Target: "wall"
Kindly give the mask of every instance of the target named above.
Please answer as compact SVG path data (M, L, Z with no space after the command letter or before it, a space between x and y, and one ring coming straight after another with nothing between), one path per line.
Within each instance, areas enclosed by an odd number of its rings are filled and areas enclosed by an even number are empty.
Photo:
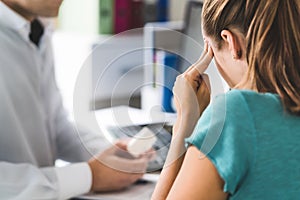
M60 30L80 33L89 34L97 34L98 32L98 16L99 4L99 0L89 0L85 1L81 0L64 0L60 9L60 11L58 21L58 27Z

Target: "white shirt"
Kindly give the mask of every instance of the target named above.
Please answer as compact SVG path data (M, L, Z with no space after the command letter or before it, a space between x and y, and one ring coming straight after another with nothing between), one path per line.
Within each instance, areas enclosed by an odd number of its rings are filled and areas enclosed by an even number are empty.
M0 125L0 199L64 199L88 192L92 181L90 168L84 161L90 158L92 154L100 151L103 147L101 137L84 131L76 132L73 124L69 121L62 105L62 100L55 81L51 40L51 27L46 27L38 49L29 39L30 23L0 1ZM82 162L59 168L54 167L54 161L58 158L73 162Z

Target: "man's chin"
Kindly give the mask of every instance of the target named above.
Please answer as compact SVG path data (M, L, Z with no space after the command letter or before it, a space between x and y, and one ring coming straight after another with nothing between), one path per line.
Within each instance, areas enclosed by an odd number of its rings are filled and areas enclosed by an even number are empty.
M43 17L48 18L53 18L57 17L59 12L57 11L54 11L52 12L47 13L39 16Z

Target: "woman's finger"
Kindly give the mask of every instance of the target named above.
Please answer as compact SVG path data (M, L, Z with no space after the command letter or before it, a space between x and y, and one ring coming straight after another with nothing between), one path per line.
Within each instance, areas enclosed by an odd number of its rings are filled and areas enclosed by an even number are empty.
M201 60L201 63L207 65L209 65L211 61L212 60L214 55L213 54L212 48L210 47L208 47L208 51L207 52Z
M213 58L213 53L211 48L209 46L208 51L204 56L203 56L201 60L200 59L185 72L187 75L192 77L192 79L198 78L199 74L203 74L207 69L209 66L209 65Z
M211 90L211 89L209 77L207 74L203 74L201 75L202 79L202 84L206 84L206 86L210 92Z
M184 72L186 73L190 73L190 71L194 70L195 66L198 70L198 73L202 74L208 67L209 63L210 63L213 56L212 49L208 45L206 41L205 44L204 49L199 59ZM211 59L209 60L207 59L211 57ZM208 61L210 62L207 62Z
M207 54L209 47L208 42L205 41L204 44L204 48L202 53L199 59L198 60L198 61L202 60L205 55Z
M200 86L197 91L198 107L199 105L200 114L205 110L208 105L210 101L210 94L211 92L209 78L206 74L202 74L201 76L202 78L202 82Z

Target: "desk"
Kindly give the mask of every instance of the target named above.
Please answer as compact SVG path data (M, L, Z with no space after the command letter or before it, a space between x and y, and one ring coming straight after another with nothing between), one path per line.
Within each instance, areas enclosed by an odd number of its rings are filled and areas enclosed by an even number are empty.
M96 120L97 120L99 126L121 126L142 125L159 123L163 123L168 125L172 125L175 123L177 115L174 113L167 113L155 110L143 110L126 106L124 105L125 106L120 106L109 108L98 110L95 111Z
M105 109L97 110L94 114L99 127L104 130L108 126L123 126L136 125L147 124L160 123L173 124L176 119L176 114L157 112L152 112L152 113L138 109L133 108L126 106L119 106ZM145 200L150 199L154 189L159 176L159 174L145 174L143 179L147 181L146 183L141 183L135 184L121 191L113 192L99 193L95 193L83 195L76 198L76 200L97 199L104 200ZM106 138L110 140L109 135L105 135ZM105 134L105 131L102 132Z
M120 191L114 192L109 192L92 194L88 194L80 196L74 199L79 200L146 200L150 199L154 189L159 176L158 174L145 174L144 176L144 180L148 181L145 183L138 183L131 186L130 187Z

